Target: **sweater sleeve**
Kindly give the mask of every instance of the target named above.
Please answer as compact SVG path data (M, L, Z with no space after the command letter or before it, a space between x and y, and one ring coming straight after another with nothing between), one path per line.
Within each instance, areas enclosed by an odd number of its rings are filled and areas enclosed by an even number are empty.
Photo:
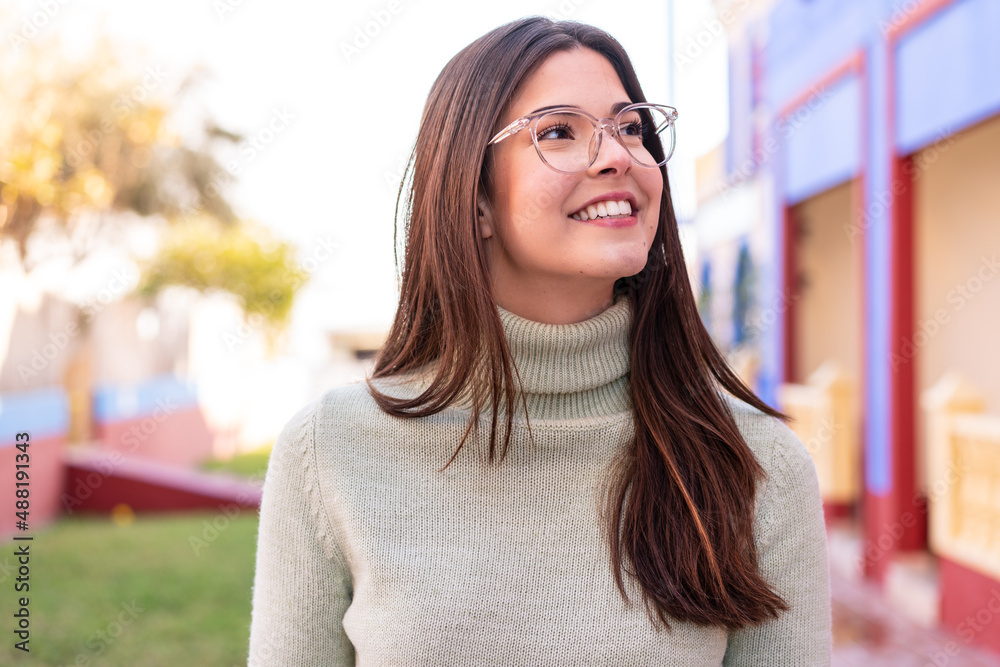
M727 666L783 665L808 667L830 664L832 639L830 594L825 525L817 477L810 454L790 429L775 420L776 432L772 459L756 519L759 565L761 574L791 607L777 618L730 634L723 664Z
M261 505L253 597L248 666L255 667L347 666L355 664L354 649L343 628L342 621L352 597L352 581L349 568L336 544L320 491L316 462L314 427L319 403L315 403L296 414L283 429L272 451L265 479Z

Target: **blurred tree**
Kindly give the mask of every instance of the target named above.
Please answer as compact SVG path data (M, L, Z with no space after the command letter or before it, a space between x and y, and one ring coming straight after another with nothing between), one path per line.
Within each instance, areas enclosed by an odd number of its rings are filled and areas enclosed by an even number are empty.
M234 294L252 326L260 324L270 346L288 318L295 293L308 275L294 263L294 249L287 243L278 241L263 227L248 224L221 228L203 215L175 225L166 234L158 255L145 265L138 293L145 296L153 296L169 285L184 285L203 292L222 291Z
M752 310L756 285L756 273L752 258L745 239L741 244L738 259L734 289L733 310L732 318L734 327L734 345L737 346L749 343L752 333L750 319L750 314Z
M39 37L10 48L0 59L0 243L12 243L26 273L53 257L64 261L67 249L75 266L106 240L117 238L130 213L164 226L164 244L140 282L140 295L153 296L170 283L234 293L247 318L263 318L269 344L288 318L294 295L305 279L302 271L293 263L291 247L238 220L226 196L225 188L233 179L216 158L219 148L239 143L244 137L221 128L197 103L195 93L206 72L195 67L182 76L169 75L157 66L147 66L140 72L129 63L137 62L104 37L88 57L69 59L57 39ZM86 401L90 393L91 355L88 318L82 308L78 320L82 335L66 374L72 401ZM47 245L49 257L29 243L36 234L67 243Z
M117 213L128 212L184 225L184 230L170 236L154 274L146 280L142 293L150 296L169 283L232 291L248 315L259 313L277 326L284 323L302 276L291 258L291 250L256 230L238 231L241 225L223 191L233 178L214 158L216 143L238 143L243 137L224 129L202 113L186 119L187 131L182 133L178 119L205 72L196 68L169 86L167 73L152 65L137 74L123 63L125 59L107 39L99 41L91 57L76 61L66 58L57 42L24 44L18 57L0 59L0 85L5 103L0 106L0 241L14 241L23 264L28 260L28 240L49 220L64 234L76 262L87 256L97 239L121 223ZM269 315L260 310L265 297L253 295L273 293L279 284L296 286L278 299ZM274 261L261 249L250 251L255 238L276 249L281 258ZM218 270L209 277L195 270L216 254Z
M702 320L706 328L710 333L714 333L714 329L712 313L713 299L711 276L711 264L706 257L701 269L701 277L700 288L697 299L697 307Z
M0 120L0 240L14 240L23 263L27 258L28 240L44 218L50 219L65 233L76 261L85 257L106 226L115 224L114 212L131 211L141 216L160 215L170 221L185 211L201 210L223 225L237 221L219 183L230 178L213 157L213 144L218 141L237 142L242 137L219 128L211 119L202 119L199 130L184 138L167 122L172 111L181 107L204 74L196 68L171 87L166 73L154 65L135 75L123 64L121 55L106 41L101 41L91 57L74 62L65 57L57 42L24 45L19 57L0 60L0 90L5 91Z

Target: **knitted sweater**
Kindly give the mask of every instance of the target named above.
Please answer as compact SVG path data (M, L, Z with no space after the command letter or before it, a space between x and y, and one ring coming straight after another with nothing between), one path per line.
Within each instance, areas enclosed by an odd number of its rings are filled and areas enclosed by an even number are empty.
M261 508L249 656L251 666L386 665L400 666L531 665L829 665L831 631L825 532L816 475L808 451L784 424L735 399L727 398L741 433L769 476L758 488L754 527L761 572L792 607L777 619L738 632L674 621L669 631L653 629L636 584L626 577L627 605L614 585L599 516L606 468L633 433L628 386L630 310L623 297L606 311L581 323L549 326L498 309L523 383L534 443L528 439L524 420L516 417L508 456L500 463L487 463L488 417L449 467L442 472L468 422L469 411L456 406L424 419L401 419L380 411L363 382L334 389L295 415L281 433L270 459ZM420 384L382 381L375 386L393 395L414 395Z

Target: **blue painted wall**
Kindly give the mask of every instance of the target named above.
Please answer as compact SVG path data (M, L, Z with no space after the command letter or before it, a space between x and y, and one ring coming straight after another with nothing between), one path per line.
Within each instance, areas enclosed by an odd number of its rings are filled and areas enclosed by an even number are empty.
M94 418L99 423L109 423L154 415L154 411L169 411L189 408L197 405L197 397L195 387L172 375L164 375L136 385L107 385L96 388L94 395Z
M749 41L741 43L731 44L729 65L730 69L729 85L730 107L729 133L725 144L726 172L731 178L737 170L742 170L743 179L753 171L746 169L751 163L745 162L751 154L754 126L753 112L752 61Z
M856 76L848 76L821 90L817 90L797 111L778 121L777 129L785 144L786 174L783 190L788 204L795 204L854 177L860 172L862 165L861 80Z
M768 28L769 39L765 54L766 87L768 103L772 110L777 110L805 90L809 89L817 79L840 63L869 39L879 34L878 21L882 2L874 0L785 0L777 4L770 17Z
M67 394L60 388L48 388L29 392L4 394L0 395L0 447L14 446L17 433L27 432L32 440L38 440L66 435L69 423L69 412Z
M997 35L1000 30L1000 3L995 0L963 0L940 12L906 35L897 48L896 72L897 108L896 141L902 155L911 153L975 123L1000 113L1000 40Z
M995 38L1000 26L1000 3L995 0L959 0L907 33L897 44L894 85L896 92L896 125L895 144L902 154L910 153L985 119L1000 114L1000 39ZM878 44L887 44L889 31L907 17L917 0L785 0L778 2L769 17L767 27L768 41L764 56L766 100L771 111L775 113L795 97L810 90L816 81L858 49L868 50ZM810 132L796 137L793 149L798 156L828 150L829 136L844 123L855 126L859 123L859 107L846 99L830 101L842 106ZM799 199L808 189L801 182L830 180L800 176L795 169L789 175L787 194ZM835 151L830 159L839 165L826 168L831 176L848 168L848 156ZM733 98L733 118L749 113L749 104L742 95ZM746 143L738 136L730 159L738 161ZM870 81L872 91L890 85L889 80ZM885 106L873 111L885 113Z
M887 495L892 489L892 448L893 436L891 420L891 324L892 306L891 259L892 250L890 198L885 193L891 193L891 139L884 118L889 99L888 76L888 48L884 42L875 42L867 51L868 74L870 83L869 114L873 121L870 129L865 186L865 215L861 222L865 246L865 340L864 417L866 490L876 495Z

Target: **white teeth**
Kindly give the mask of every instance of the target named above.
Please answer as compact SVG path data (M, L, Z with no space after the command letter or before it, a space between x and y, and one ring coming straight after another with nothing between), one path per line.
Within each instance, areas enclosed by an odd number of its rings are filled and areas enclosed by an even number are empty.
M627 216L632 214L632 208L630 203L626 200L614 201L608 200L587 206L571 216L575 219L584 221L613 216Z

